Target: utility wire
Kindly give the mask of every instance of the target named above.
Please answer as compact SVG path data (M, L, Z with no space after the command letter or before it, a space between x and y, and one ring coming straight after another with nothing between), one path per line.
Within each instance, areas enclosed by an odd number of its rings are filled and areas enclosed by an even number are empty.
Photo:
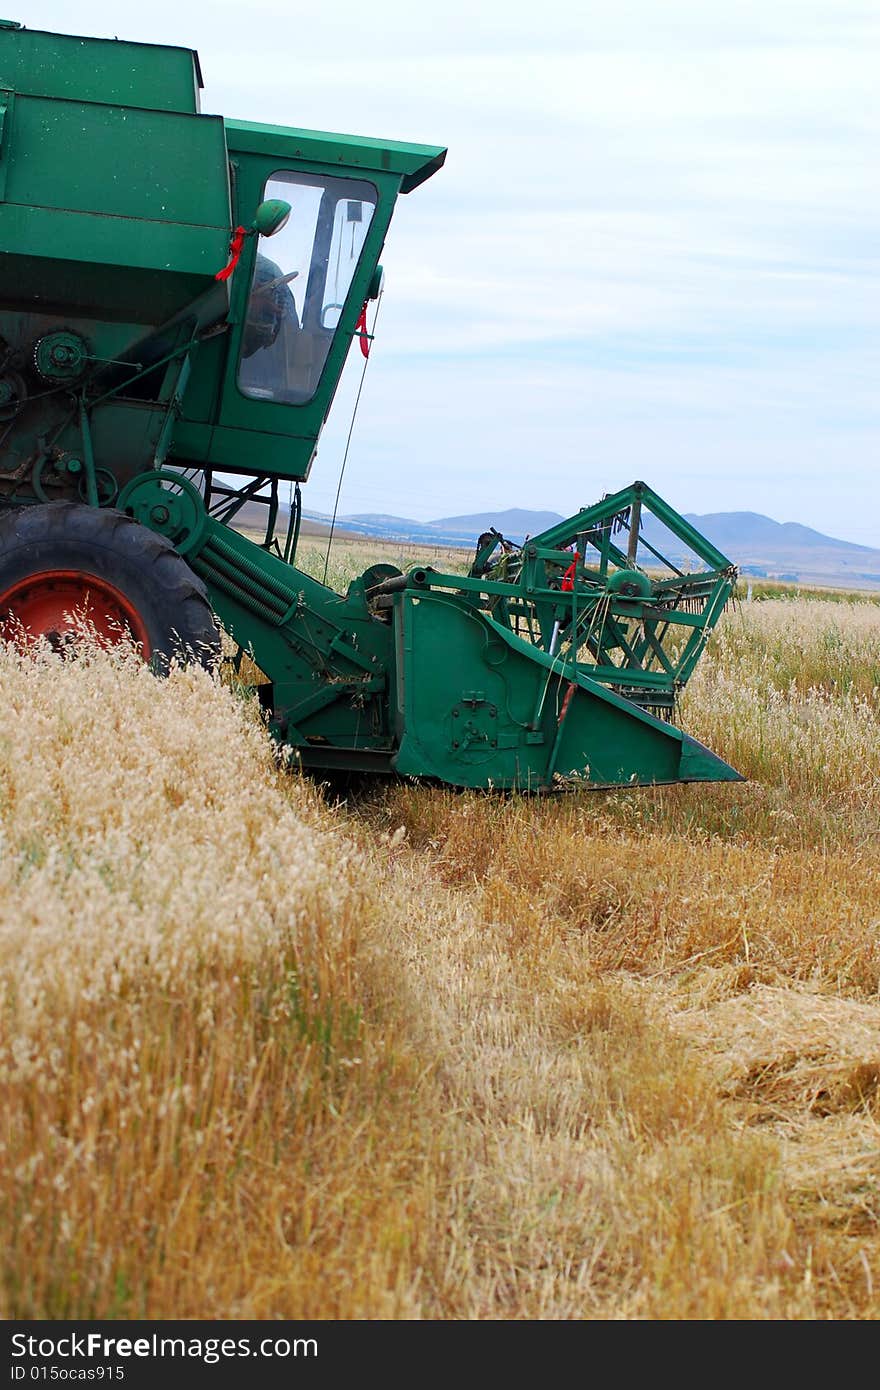
M322 582L326 585L329 565L330 552L334 535L342 484L356 417L358 409L367 368L369 364L369 355L366 354L354 406L339 477L329 535ZM381 291L377 303L373 321L371 339L374 338L376 325L382 297Z

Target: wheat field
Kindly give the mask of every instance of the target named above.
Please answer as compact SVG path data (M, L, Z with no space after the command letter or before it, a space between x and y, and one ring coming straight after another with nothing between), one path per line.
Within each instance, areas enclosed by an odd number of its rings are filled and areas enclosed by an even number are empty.
M8 1319L876 1319L880 1302L880 605L788 596L730 607L685 695L681 723L747 776L743 784L517 798L391 784L353 789L343 800L279 766L251 701L200 670L175 670L161 683L125 653L22 661L10 647L0 652L0 1135L1 1315Z

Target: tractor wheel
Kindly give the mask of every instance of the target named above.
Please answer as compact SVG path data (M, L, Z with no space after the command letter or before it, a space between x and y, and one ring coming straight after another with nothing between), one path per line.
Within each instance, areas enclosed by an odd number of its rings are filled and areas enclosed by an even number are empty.
M0 639L13 640L45 638L58 651L70 646L86 628L108 647L133 639L157 674L166 673L172 657L212 666L220 656L220 638L204 585L168 541L120 512L61 501L18 509L0 517Z

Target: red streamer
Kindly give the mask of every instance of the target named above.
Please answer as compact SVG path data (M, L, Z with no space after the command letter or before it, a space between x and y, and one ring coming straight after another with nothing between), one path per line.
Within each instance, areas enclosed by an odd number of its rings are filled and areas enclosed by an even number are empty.
M569 683L557 721L557 728L563 723L576 688L575 683Z
M231 276L238 263L247 233L247 229L242 226L235 227L229 248L230 258L226 266L215 274L215 279L219 281L225 281Z
M370 350L370 336L367 330L366 313L367 315L367 302L365 302L356 323L354 332L359 338L361 351L364 357L368 358Z

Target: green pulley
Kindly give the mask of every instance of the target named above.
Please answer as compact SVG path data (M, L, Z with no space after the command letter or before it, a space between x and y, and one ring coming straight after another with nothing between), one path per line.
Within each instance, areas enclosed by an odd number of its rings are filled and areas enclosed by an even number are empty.
M645 573L639 570L631 569L621 569L614 572L609 578L607 584L608 592L621 599L646 599L651 597L652 593L651 581Z
M70 330L58 330L39 339L34 346L33 359L35 369L42 379L49 382L73 381L82 376L91 360L87 343L80 335Z
M118 509L125 512L141 524L171 540L179 554L186 555L199 550L207 530L208 517L201 494L194 484L181 475L170 470L156 470L141 474L128 482L121 491L116 504Z

